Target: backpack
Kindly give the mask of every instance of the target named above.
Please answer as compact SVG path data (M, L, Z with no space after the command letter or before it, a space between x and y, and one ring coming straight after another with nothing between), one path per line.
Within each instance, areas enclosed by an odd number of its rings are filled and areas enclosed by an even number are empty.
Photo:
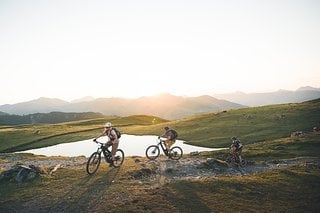
M173 135L173 138L171 139L175 140L178 136L178 134L176 130L172 129L170 130Z
M122 138L121 137L121 133L117 128L113 127L112 130L114 130L116 133L118 139Z

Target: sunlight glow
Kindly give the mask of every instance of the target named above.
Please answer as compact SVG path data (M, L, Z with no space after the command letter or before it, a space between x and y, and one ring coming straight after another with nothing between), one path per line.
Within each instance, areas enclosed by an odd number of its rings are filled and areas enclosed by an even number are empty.
M11 1L6 0L0 2L0 87L1 91L0 104L11 103L33 99L43 96L70 100L86 96L103 97L134 97L147 96L167 92L178 95L199 95L239 91L248 92L257 92L284 89L294 90L301 86L310 86L319 87L320 77L320 4L316 1L261 1L234 1L230 2L218 1L162 1L157 3L152 1L125 1L120 4L112 1Z

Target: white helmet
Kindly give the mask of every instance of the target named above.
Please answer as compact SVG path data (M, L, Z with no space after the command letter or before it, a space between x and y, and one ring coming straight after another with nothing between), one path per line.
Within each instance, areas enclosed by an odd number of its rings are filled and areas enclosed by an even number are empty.
M106 128L110 128L112 124L109 122L108 121L105 125Z

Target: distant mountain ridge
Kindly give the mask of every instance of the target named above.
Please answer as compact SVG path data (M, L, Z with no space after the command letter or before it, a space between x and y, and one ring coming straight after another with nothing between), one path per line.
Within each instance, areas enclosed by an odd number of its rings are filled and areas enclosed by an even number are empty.
M51 112L49 113L39 113L24 115L19 115L1 114L0 112L0 124L8 125L25 124L38 124L42 123L47 124L52 124L65 122L83 120L89 119L100 118L105 117L100 113L89 112L77 113L73 113L55 112Z
M178 119L192 115L208 112L216 112L226 110L246 107L246 106L224 100L220 100L210 96L188 97L176 96L169 94L163 94L155 96L146 96L135 99L115 98L101 98L90 100L87 98L83 99L84 101L67 102L59 99L41 98L27 102L9 105L0 105L0 111L5 113L21 115L36 113L48 113L53 111L66 112L98 112L107 115L126 116L136 114L141 114L158 116L167 119Z
M252 107L256 106L271 105L276 104L295 103L299 103L315 99L320 98L320 88L316 88L307 86L305 87L301 87L295 91L279 90L274 92L262 93L248 93L238 92L226 94L213 94L213 96L219 98L245 105Z

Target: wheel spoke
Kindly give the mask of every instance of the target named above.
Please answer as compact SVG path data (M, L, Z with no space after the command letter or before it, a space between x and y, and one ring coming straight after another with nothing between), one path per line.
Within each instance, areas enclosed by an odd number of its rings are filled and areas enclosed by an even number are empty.
M116 152L115 156L115 160L113 162L113 166L116 168L120 167L122 164L124 160L124 152L120 149L119 148Z
M158 146L154 145L149 146L146 150L146 154L147 158L151 160L155 160L160 154L160 150Z
M97 170L99 166L101 161L101 157L100 153L96 152L94 153L89 157L86 168L88 174L94 174Z
M178 160L182 157L183 153L182 149L180 147L176 146L176 147L171 148L169 154L169 158L173 159L174 160Z

